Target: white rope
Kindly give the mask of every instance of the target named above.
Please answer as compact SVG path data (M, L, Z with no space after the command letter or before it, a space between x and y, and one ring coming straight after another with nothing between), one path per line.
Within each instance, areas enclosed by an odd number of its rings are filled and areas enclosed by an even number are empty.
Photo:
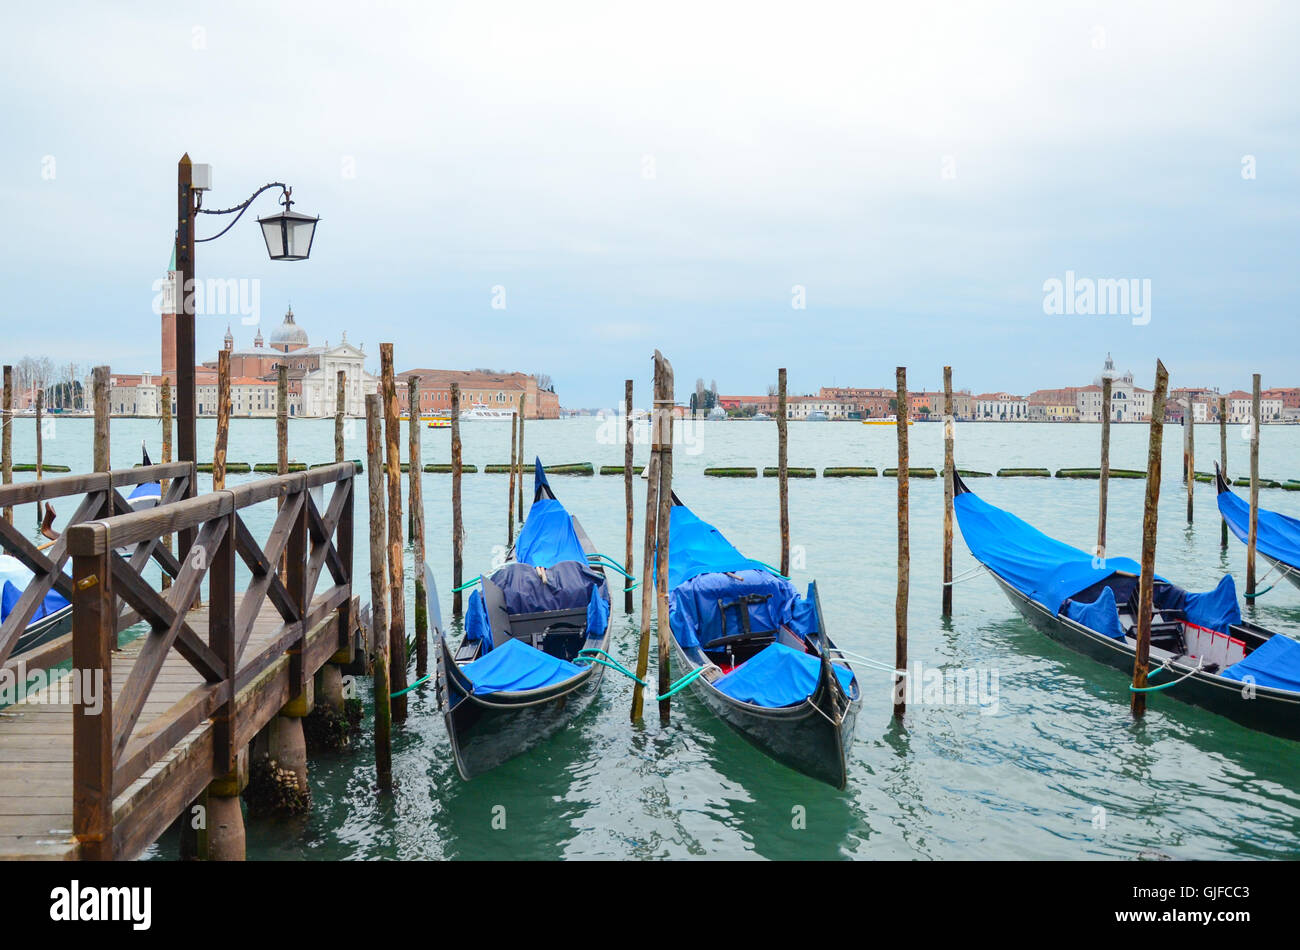
M861 663L879 671L892 673L904 677L908 675L907 670L898 670L891 664L838 647L832 647L829 652L839 654L844 657L851 657Z
M981 564L974 568L968 571L948 582L944 582L942 586L951 586L964 581L973 579L988 571L987 565Z

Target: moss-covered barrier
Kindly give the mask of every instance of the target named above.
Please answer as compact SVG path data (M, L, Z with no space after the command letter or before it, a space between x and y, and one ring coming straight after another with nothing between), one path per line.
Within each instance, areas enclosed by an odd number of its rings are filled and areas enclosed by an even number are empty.
M1279 488L1283 487L1281 482L1260 477L1259 483L1261 488ZM1251 481L1249 477L1239 477L1232 482L1235 487L1250 487Z
M1051 471L1044 468L1005 468L997 470L997 477L1051 477Z
M974 470L958 469L956 471L957 475L963 478L981 478L992 477L992 473Z
M430 463L423 466L424 473L439 474L451 474L453 469L451 463ZM463 473L478 473L478 466L471 464L462 464L461 469ZM508 473L509 465L503 467Z
M226 474L249 474L253 469L252 464L245 462L226 462ZM196 463L196 470L200 473L212 473L214 466L213 462ZM276 468L272 465L272 472Z
M938 477L938 472L933 468L913 468L909 467L908 473L909 477L924 478L934 478ZM886 468L882 473L884 477L897 477L898 472L896 468Z
M69 466L45 463L41 466L42 473L69 473L71 470ZM37 468L36 463L15 463L12 467L12 472L36 472Z
M1281 485L1283 489L1289 491L1300 491L1300 480L1289 479Z
M1089 479L1100 480L1100 468L1095 469L1059 469L1055 474L1055 478ZM1108 478L1117 479L1145 479L1146 475L1145 471L1121 469L1110 469Z
M268 462L266 463L256 463L253 467L253 471L259 473L278 474L278 464L274 462ZM289 462L287 465L287 471L291 473L306 471L308 467L306 463L298 462Z
M547 474L584 476L594 476L595 472L593 464L589 462L583 462L579 463L574 463L543 466L543 471Z
M878 473L877 469L873 467L828 467L823 470L822 475L823 478L868 477L877 477Z
M787 467L787 473L789 478L815 478L817 473L815 468L803 468ZM779 477L779 467L765 467L763 470L763 477Z
M703 475L713 477L738 478L758 478L758 470L754 467L718 467L714 468L706 468Z
M622 476L625 472L625 466L619 465L602 465L599 470L599 474L603 476ZM633 474L640 475L646 466L640 465L633 465Z

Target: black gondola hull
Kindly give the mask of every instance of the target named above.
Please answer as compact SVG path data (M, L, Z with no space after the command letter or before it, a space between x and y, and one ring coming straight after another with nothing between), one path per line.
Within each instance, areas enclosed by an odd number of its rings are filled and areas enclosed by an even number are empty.
M697 677L688 687L706 708L753 746L780 763L806 776L841 789L848 783L847 752L861 703L861 696L849 699L836 687L822 683L810 699L795 706L772 709L740 702L718 691L702 677ZM673 656L676 676L683 675L697 666L672 636Z
M458 771L467 780L490 770L536 747L566 727L592 704L599 690L604 667L593 663L586 675L556 686L525 692L474 695L469 681L456 665L445 637L440 637L438 668L439 687L446 711L444 717ZM608 649L608 630L599 648Z
M1300 740L1300 695L1258 686L1249 687L1243 682L1199 671L1161 693L1170 697L1221 715L1249 728L1287 739ZM1012 603L1036 630L1069 648L1113 667L1131 677L1135 659L1135 650L1128 642L1106 637L1064 617L1056 616L1012 586L994 572L990 572ZM1154 685L1180 677L1190 672L1190 668L1173 665Z

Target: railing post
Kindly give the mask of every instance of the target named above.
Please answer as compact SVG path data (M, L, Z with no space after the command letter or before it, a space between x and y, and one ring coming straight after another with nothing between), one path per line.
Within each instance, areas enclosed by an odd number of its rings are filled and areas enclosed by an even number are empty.
M352 633L355 623L352 595L354 564L354 508L356 488L355 474L350 472L346 479L336 483L335 490L347 492L336 530L336 549L342 564L348 588L348 596L338 609L339 628L338 633L339 654L331 662L352 663Z
M204 830L199 836L201 857L211 860L243 860L245 856L245 832L239 795L248 783L248 759L246 753L235 745L235 678L237 671L235 621L236 597L236 539L238 511L232 505L226 531L209 567L209 645L226 666L225 679L222 684L222 704L212 716L215 779L209 785L202 803L206 810Z
M85 860L110 860L113 856L112 804L113 796L112 648L116 645L116 618L110 573L112 553L103 524L89 524L68 529L73 556L73 668L75 680L73 710L73 832Z
M290 703L302 696L307 680L304 661L310 593L306 588L306 575L309 544L307 503L309 499L304 497L302 506L294 520L286 546L286 570L285 581L288 592L298 610L301 619L299 634L294 644L288 651L290 658ZM302 476L297 476L294 492L306 496L308 492Z

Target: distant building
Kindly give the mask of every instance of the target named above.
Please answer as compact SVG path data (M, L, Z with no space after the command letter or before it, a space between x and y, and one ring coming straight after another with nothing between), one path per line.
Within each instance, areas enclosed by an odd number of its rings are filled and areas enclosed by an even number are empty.
M1247 424L1251 419L1253 398L1251 394L1237 389L1226 396L1229 413L1229 422L1236 424ZM1260 422L1282 421L1284 417L1284 404L1282 398L1274 396L1265 399L1261 392L1260 413Z
M972 398L975 409L974 418L978 421L1029 421L1029 402L1028 398L1003 392L980 394Z
M535 376L517 372L500 374L474 371L428 369L405 370L397 375L399 409L407 413L408 387L406 381L412 374L419 377L419 413L424 414L438 414L451 412L450 387L453 380L459 384L461 411L467 411L478 403L493 409L516 410L521 393L525 396L525 419L556 419L560 417L559 397L553 390L541 389Z

